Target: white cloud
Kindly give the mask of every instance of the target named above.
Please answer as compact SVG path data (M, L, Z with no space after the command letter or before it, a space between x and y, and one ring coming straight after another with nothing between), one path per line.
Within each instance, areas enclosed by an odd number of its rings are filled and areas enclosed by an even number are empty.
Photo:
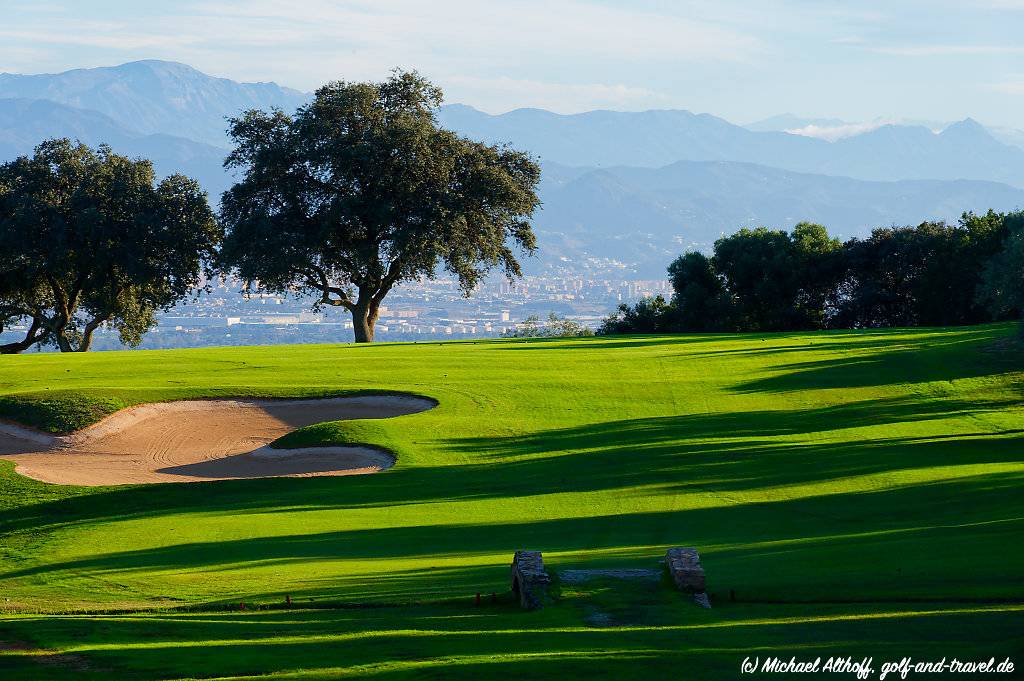
M737 59L758 46L756 39L712 23L634 9L624 9L576 0L517 0L506 2L482 2L466 0L426 3L414 0L345 1L307 0L298 6L293 0L256 0L249 2L207 2L197 5L194 13L209 25L222 25L233 30L221 34L228 39L261 24L301 26L307 43L326 38L342 38L360 45L407 49L412 46L425 52L444 52L452 49L476 48L530 56L538 51L546 53L636 57Z
M936 121L886 117L882 117L869 121L846 123L841 125L829 126L808 125L800 128L788 129L784 132L793 134L833 141L870 132L888 125L913 126L921 126L926 127L936 134L946 127L948 123Z
M867 122L851 123L835 126L820 126L812 124L799 128L785 130L787 133L832 141L869 132L894 122L890 121L877 120Z
M57 21L52 17L23 21L20 28L0 28L0 37L51 44L99 46L127 50L150 47L189 47L200 45L228 52L233 45L356 51L387 57L389 62L412 55L434 60L457 53L462 57L530 59L546 55L597 56L630 59L640 58L737 60L749 56L760 44L753 37L707 22L598 5L580 0L557 2L530 0L498 3L463 0L429 3L407 0L383 0L379 2L316 0L257 0L243 2L201 2L150 16L124 17L115 22L84 22L71 16Z

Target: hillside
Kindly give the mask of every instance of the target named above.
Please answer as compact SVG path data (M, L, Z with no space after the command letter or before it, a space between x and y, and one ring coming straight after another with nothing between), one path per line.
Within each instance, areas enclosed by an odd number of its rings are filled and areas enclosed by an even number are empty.
M88 488L50 486L23 478L0 460L0 579L5 584L0 640L23 642L0 649L5 678L57 678L73 663L80 678L278 675L312 679L348 674L492 678L667 678L684 666L695 678L730 679L749 650L899 659L903 655L986 659L1019 653L1024 517L1020 348L1010 325L956 329L340 346L335 345L0 357L0 414L28 419L96 418L130 404L168 399L392 390L434 397L440 405L430 411L379 421L349 421L305 429L291 444L359 442L384 446L398 455L394 469L376 475ZM522 613L508 595L508 564L515 549L541 549L550 570L611 568L657 570L666 546L697 546L707 571L713 609L701 610L658 581L556 582L556 599L540 612Z
M826 224L833 233L844 237L863 236L873 228L899 224L917 224L925 220L955 221L964 211L1011 210L1024 206L1024 190L993 182L923 180L891 182L871 182L842 177L798 173L745 163L681 161L661 168L616 167L600 168L572 168L546 162L541 190L543 207L536 219L545 258L563 258L579 267L590 257L614 259L631 264L635 272L647 276L661 276L667 263L688 247L706 248L716 239L739 228L766 225L778 228L788 228L803 220Z
M20 155L30 154L35 146L44 139L62 137L79 140L92 146L108 144L117 152L133 157L142 157L152 160L158 174L164 176L174 173L184 173L195 178L215 197L230 185L230 177L222 166L226 149L167 134L142 134L134 132L108 116L99 112L67 106L46 100L34 99L0 99L0 161L10 160Z

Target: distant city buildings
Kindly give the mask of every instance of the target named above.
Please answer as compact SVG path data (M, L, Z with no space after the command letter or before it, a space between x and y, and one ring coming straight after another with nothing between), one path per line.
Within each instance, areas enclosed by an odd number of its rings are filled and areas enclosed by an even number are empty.
M511 284L505 277L494 277L478 287L468 299L461 293L455 278L441 278L404 285L392 291L381 308L375 334L378 341L422 341L442 339L499 337L533 315L545 318L552 312L594 328L622 302L630 302L656 295L670 296L669 281L620 278L607 270L600 276L558 273L526 277ZM352 318L344 308L332 307L312 311L312 299L263 293L244 293L242 283L237 281L210 281L210 290L158 317L160 325L145 336L141 348L163 348L263 344L352 342ZM96 338L95 349L116 349L122 347L115 332L102 332ZM14 327L2 336L16 336L20 330Z

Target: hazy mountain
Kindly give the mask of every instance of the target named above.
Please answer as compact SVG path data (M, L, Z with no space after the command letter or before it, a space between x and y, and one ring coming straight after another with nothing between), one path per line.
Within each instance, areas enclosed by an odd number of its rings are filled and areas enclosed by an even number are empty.
M659 167L680 160L747 160L746 156L783 157L787 152L812 157L820 141L779 132L758 133L750 131L708 114L696 114L683 110L654 110L639 112L594 111L568 116L537 109L519 109L504 114L492 116L465 105L449 105L441 108L438 118L442 124L463 134L492 142L507 142L538 155L542 160L577 166L626 165Z
M792 172L746 163L681 161L661 168L618 167L586 169L545 164L542 192L544 206L536 221L542 232L542 249L548 257L557 256L579 264L588 257L609 258L635 264L639 273L660 275L668 261L690 246L707 248L717 238L745 226L790 227L803 219L827 225L832 233L846 237L867 234L873 227L918 223L926 219L955 220L963 211L1008 210L1024 206L1024 190L992 182L919 180L892 182L869 181Z
M991 135L1001 142L1019 148L1024 149L1024 130L1006 127L1001 127L985 126Z
M44 99L105 114L126 129L143 134L167 134L185 137L213 145L226 146L226 118L248 109L278 107L290 112L305 101L309 95L271 83L239 83L228 79L211 77L184 64L154 60L144 60L111 67L73 70L57 74L24 75L0 73L0 98Z
M577 166L621 165L659 167L680 160L748 162L800 172L841 175L870 180L932 179L978 179L1024 186L1024 150L998 141L984 127L970 119L951 125L937 135L925 126L885 125L858 135L833 141L775 131L757 132L712 116L679 110L635 112L596 111L572 115L561 115L534 109L522 109L495 116L461 105L443 107L439 115L443 124L462 133L493 142L506 142L537 154L542 160Z
M841 139L832 144L832 154L815 165L813 172L845 175L875 179L894 180L909 178L994 180L1020 186L1024 185L1024 150L1000 143L977 121L966 119L949 126L937 134L923 126L908 126L886 125L857 136Z
M108 144L117 152L130 156L147 158L153 161L156 172L162 176L177 172L191 176L203 183L215 201L231 180L221 166L227 151L222 148L171 135L161 134L142 135L127 129L111 118L99 112L79 109L44 100L20 99L0 99L0 161L9 160L19 155L29 154L41 140L57 137L67 137L94 146L104 143Z

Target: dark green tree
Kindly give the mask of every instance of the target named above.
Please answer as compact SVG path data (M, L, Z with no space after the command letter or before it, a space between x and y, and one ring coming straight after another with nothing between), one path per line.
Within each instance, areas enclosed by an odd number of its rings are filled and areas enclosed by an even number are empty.
M1024 213L1018 212L1004 217L1006 236L999 251L990 258L983 270L977 296L978 302L986 307L994 319L1020 318L1024 313Z
M837 312L839 288L843 275L842 242L829 236L826 227L816 223L802 222L795 226L790 235L793 262L795 267L795 297L793 301L793 317L796 329L822 329L830 326Z
M669 265L668 272L674 293L669 314L672 319L671 326L677 330L698 332L731 330L733 323L731 316L731 301L723 286L723 282L715 270L711 261L704 254L697 252L689 252L679 257Z
M0 322L27 321L28 332L22 341L2 346L0 352L20 352L39 342L51 343L63 351L88 351L96 330L105 324L117 330L124 344L138 345L143 334L155 324L154 312L169 308L195 289L221 235L205 194L194 180L175 174L156 184L151 162L119 156L103 145L97 151L62 138L40 144L32 157L21 157L0 167Z
M442 91L414 72L397 71L383 83L332 83L317 90L314 100L291 115L251 111L231 121L230 132L236 146L225 164L242 172L241 180L222 196L221 216L227 232L223 253L224 263L250 285L271 291L316 295L314 306L342 306L352 313L356 342L372 341L380 304L398 283L433 276L440 263L457 277L467 296L489 270L500 266L508 277L521 276L521 269L509 242L532 254L537 245L529 221L539 202L535 192L541 172L537 163L521 152L471 141L439 127L434 113L442 101Z
M977 296L985 264L998 252L1006 234L1008 221L1018 218L991 212L983 215L965 214L955 226L940 222L925 222L915 227L876 228L867 239L852 239L844 245L845 274L840 325L850 327L939 326L981 323L991 317Z
M869 237L840 243L820 224L801 222L790 232L763 228L743 229L716 242L712 259L698 253L686 253L670 265L669 272L675 294L670 304L654 305L646 301L633 307L623 305L605 324L607 332L803 330L807 329L962 325L1012 317L1024 312L1022 251L1024 246L1024 211L1005 214L990 211L984 214L964 213L955 226L940 222L925 222L915 227L876 228Z
M644 298L632 305L623 303L618 306L615 312L605 318L597 332L598 335L639 334L667 333L675 330L672 324L672 308L663 296L659 295L652 298Z
M789 234L783 230L772 230L760 227L755 229L744 228L733 234L716 241L712 263L716 272L723 279L725 289L732 302L737 330L780 330L800 327L795 301L799 288L796 259Z

